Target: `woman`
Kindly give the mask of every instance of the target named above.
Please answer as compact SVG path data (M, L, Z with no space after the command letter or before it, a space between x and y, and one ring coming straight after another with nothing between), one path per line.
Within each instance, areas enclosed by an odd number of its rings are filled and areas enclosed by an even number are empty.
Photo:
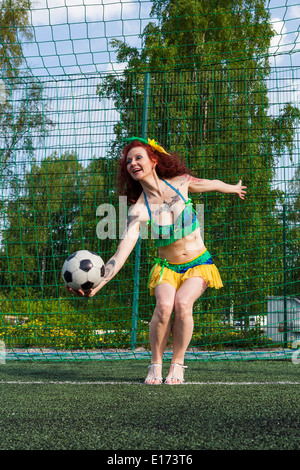
M246 193L241 181L236 185L230 185L217 180L198 179L192 176L185 165L176 154L169 154L154 141L133 137L124 148L120 162L119 185L120 193L126 195L131 205L127 222L127 229L120 242L117 251L107 263L105 276L98 287L86 293L79 291L79 295L93 296L108 282L113 278L122 267L133 249L138 239L141 227L146 224L150 226L150 231L160 254L149 276L150 295L155 295L156 305L150 324L149 335L152 358L145 384L162 384L162 370L163 354L171 333L171 316L174 311L174 318L172 328L173 352L170 370L165 382L170 385L184 383L184 357L193 333L193 304L203 293L207 287L221 288L223 285L218 271L201 239L199 223L187 193L202 193L210 191L217 191L223 193L235 193L243 200Z

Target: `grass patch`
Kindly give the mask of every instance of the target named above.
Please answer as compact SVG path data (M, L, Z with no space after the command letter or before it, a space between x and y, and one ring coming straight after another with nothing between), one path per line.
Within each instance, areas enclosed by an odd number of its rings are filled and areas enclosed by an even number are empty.
M0 367L0 400L1 414L0 449L53 450L183 450L300 449L299 429L300 423L299 405L300 401L300 385L279 384L279 382L300 382L299 367L287 361L257 362L189 362L185 377L187 382L202 382L197 385L171 386L146 386L142 384L147 371L148 361L113 361L100 363L90 362L44 364L25 362L10 362ZM223 385L216 382L234 382L236 385ZM164 377L168 370L168 363L164 367ZM250 385L238 385L246 382L254 383ZM115 383L101 385L102 381ZM253 382L266 382L264 385ZM126 384L129 380L135 384Z

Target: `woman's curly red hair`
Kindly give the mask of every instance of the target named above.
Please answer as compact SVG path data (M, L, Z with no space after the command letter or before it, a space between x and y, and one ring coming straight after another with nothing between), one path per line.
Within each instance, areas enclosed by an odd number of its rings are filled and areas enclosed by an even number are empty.
M137 201L142 191L142 187L139 181L135 181L130 175L127 170L127 155L130 150L135 147L143 147L147 152L150 159L157 162L156 169L157 175L161 178L165 179L186 174L193 174L187 167L184 161L175 152L168 155L157 151L153 151L151 147L137 140L136 140L125 146L122 152L122 156L119 162L118 187L119 193L121 195L126 195L128 204L132 204Z

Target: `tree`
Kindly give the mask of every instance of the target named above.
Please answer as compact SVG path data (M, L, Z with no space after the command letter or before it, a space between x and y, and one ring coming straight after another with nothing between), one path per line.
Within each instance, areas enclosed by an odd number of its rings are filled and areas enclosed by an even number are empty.
M19 69L23 61L23 55L22 44L20 40L22 37L28 40L31 40L33 36L29 21L29 13L31 6L31 0L1 0L0 5L0 69L2 78L4 77L15 78L19 73Z
M19 295L24 298L38 296L42 298L56 298L62 284L61 277L61 268L67 256L77 250L86 249L97 251L105 259L115 247L116 240L98 240L96 232L97 222L97 208L100 204L109 202L116 208L118 200L111 189L113 185L108 185L109 173L109 162L105 159L95 159L84 169L75 153L67 153L60 155L55 153L38 163L33 163L24 175L12 181L10 197L4 204L5 226L1 233L2 245L0 264L2 275L2 289L8 294L12 285L15 291L19 289Z
M82 167L78 160L76 155L67 153L61 156L54 154L44 160L39 164L33 164L31 169L26 172L23 178L12 184L12 192L10 200L5 205L5 222L6 228L2 232L3 245L1 269L4 274L3 290L8 294L10 290L10 286L14 286L15 293L19 288L20 296L24 298L38 296L49 298L56 297L57 289L61 284L61 268L64 261L76 243L74 235L80 214L80 206L85 190L85 183L82 177Z
M294 144L294 121L297 111L287 103L278 117L270 116L267 81L270 73L268 50L273 33L269 20L269 15L263 0L235 0L229 4L224 0L205 1L179 0L153 0L152 15L159 19L156 23L149 23L142 32L143 48L139 50L115 38L111 43L117 53L117 61L128 62L122 76L110 75L98 86L99 98L112 98L120 114L120 121L115 127L116 139L113 151L123 145L122 138L133 135L141 135L145 75L148 71L151 75L148 135L155 138L168 148L177 151L185 156L190 167L200 177L221 179L230 183L236 183L240 177L248 188L247 200L241 204L235 197L210 194L204 196L206 219L205 240L209 248L212 243L215 262L220 266L227 289L225 295L218 297L217 312L227 312L234 304L236 316L264 312L266 295L279 293L282 286L281 226L275 215L275 204L281 192L271 189L277 159L287 150L291 151ZM214 305L213 293L209 292L207 309Z
M32 40L32 29L29 22L29 13L31 5L31 0L0 0L0 67L1 79L0 86L1 90L0 97L0 178L12 176L13 170L11 165L12 159L22 160L25 154L31 154L34 149L35 143L42 139L52 123L47 116L47 110L46 101L43 95L42 85L37 78L32 75L31 71L25 70L21 73L20 69L24 61L22 39Z
M285 235L287 280L287 291L288 295L300 297L300 254L299 256L300 237L300 166L298 166L292 179L288 186L286 208L286 213L285 226L286 233Z

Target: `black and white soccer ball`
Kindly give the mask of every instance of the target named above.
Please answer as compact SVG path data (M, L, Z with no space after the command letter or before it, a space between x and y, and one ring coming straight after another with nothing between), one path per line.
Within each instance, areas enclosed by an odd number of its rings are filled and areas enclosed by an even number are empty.
M105 269L104 261L102 259L98 254L87 250L80 250L69 256L64 263L62 269L62 276L64 281L67 286L75 290L80 290L87 291L96 287L99 285L104 275Z

